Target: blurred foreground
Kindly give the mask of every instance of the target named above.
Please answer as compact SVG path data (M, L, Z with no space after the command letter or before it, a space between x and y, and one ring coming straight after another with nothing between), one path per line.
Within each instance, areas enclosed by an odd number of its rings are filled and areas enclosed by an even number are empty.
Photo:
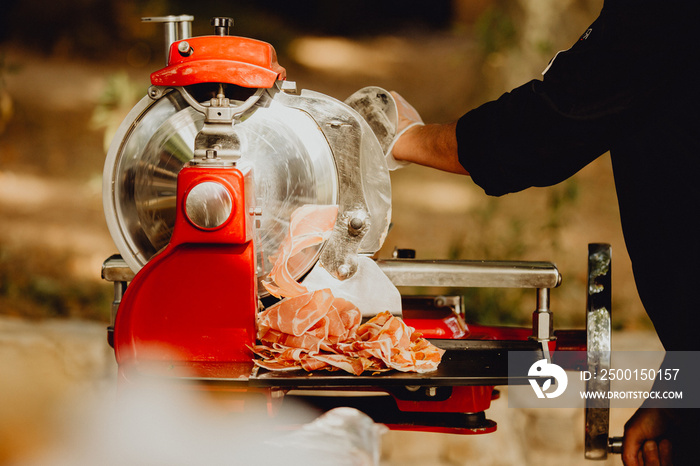
M275 431L264 416L229 415L220 398L195 390L176 390L153 386L118 398L116 383L116 365L112 351L105 343L105 325L83 321L47 320L37 323L0 316L0 464L19 466L80 466L138 464L203 464L236 464L250 458L249 464L272 464L281 447L285 452L285 465L296 458L312 465L315 458L326 459L328 444L358 461L348 464L369 465L377 463L359 461L376 449L382 466L535 465L587 465L592 463L583 459L583 409L524 409L508 408L508 387L501 387L501 398L494 401L486 416L498 422L498 430L491 434L470 436L392 431L384 433L383 428L355 415L345 419L351 426L342 424L342 442L328 427L310 426L301 431ZM661 350L658 340L653 332L620 332L615 335L614 346L617 350ZM319 414L299 406L289 410L285 422L306 425ZM611 435L622 435L623 426L634 409L612 409L611 414ZM619 456L612 456L604 464L621 465Z

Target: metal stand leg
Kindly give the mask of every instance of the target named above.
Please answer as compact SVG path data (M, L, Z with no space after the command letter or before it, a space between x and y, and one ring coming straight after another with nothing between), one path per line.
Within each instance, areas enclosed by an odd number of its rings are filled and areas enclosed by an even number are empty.
M544 358L551 364L551 355L549 349L549 342L555 339L553 335L553 314L549 308L550 302L550 290L547 288L537 288L537 307L533 314L533 334L531 338L537 341L541 344Z
M588 365L587 370L594 374L600 374L602 370L609 370L611 363L611 246L607 244L589 244L587 317L587 353ZM609 446L609 398L587 398L585 408L585 458L590 459L602 460L607 458ZM586 382L586 392L608 392L610 388L610 382L608 378L599 378L593 377Z

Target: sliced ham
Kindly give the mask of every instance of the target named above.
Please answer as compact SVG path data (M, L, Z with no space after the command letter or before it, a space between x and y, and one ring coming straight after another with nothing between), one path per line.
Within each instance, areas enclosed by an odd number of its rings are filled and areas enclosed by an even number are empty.
M269 293L279 298L283 297L295 297L307 292L307 288L297 282L289 269L289 264L295 256L306 249L322 243L329 237L334 227L338 211L338 205L305 205L295 210L292 214L288 233L280 247L280 251L274 259L273 267L267 279L263 281L263 285Z
M381 312L362 325L362 314L353 303L345 299L334 297L331 289L309 291L292 276L288 264L293 257L307 248L321 243L327 239L334 227L338 211L337 206L303 206L294 212L290 221L290 230L280 249L268 279L262 282L270 293L283 299L258 314L257 336L260 344L251 348L259 358L254 361L259 366L271 371L308 370L342 370L358 376L366 371L379 372L393 369L398 371L423 373L436 370L444 352L423 338L399 318L387 311Z
M300 369L309 371L322 369L343 370L352 374L359 375L366 371L381 371L392 369L400 371L424 373L436 370L444 352L421 337L400 319L387 312L382 312L361 326L361 314L349 301L333 297L330 289L324 289L285 299L258 314L258 338L261 343L251 349L260 357L255 362L261 367L273 371L286 371Z

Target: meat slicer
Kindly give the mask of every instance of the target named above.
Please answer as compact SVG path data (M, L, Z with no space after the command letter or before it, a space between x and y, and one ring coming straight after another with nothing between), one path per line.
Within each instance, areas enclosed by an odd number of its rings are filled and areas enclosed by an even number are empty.
M119 254L106 259L101 276L114 284L115 295L107 338L115 350L120 382L124 387L146 379L195 385L229 395L239 410L262 405L266 414L272 417L288 397L300 397L326 410L336 406L355 406L391 428L476 435L496 431L496 424L484 414L499 394L498 385L527 384L528 373L508 373L508 351L530 353L532 362L544 359L570 369L609 365L610 319L610 251L608 245L590 245L590 289L587 330L554 330L549 292L562 281L555 264L547 262L417 260L401 250L391 258L375 259L389 230L391 211L391 184L384 154L396 133L396 106L390 94L379 87L364 88L343 102L320 93L301 89L286 79L271 44L230 35L231 18L213 18L214 35L191 37L191 15L146 18L166 26L167 66L151 75L152 86L120 126L108 152L104 173L103 197L106 220ZM338 205L337 221L327 242L304 251L288 265L295 279L302 281L318 266L340 284L356 282L371 289L386 285L386 294L400 289L398 310L405 322L446 352L437 371L422 374L392 371L358 376L337 372L271 372L255 366L250 348L256 341L256 312L276 301L261 285L288 230L292 211L307 204ZM459 295L419 296L407 294L411 287L463 288L467 287L532 288L536 299L531 328L487 327L464 321L464 299ZM620 446L608 440L608 405L586 407L586 457L601 458ZM380 306L390 306L380 292L369 298ZM587 358L566 358L575 351L587 351Z

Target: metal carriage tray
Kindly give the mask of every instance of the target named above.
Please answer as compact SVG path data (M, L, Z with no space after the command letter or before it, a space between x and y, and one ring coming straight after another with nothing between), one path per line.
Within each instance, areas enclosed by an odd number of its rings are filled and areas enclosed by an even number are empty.
M432 343L446 351L437 370L421 374L392 370L384 372L367 373L357 376L341 371L322 370L311 372L301 370L274 372L259 368L251 362L238 363L176 362L165 361L149 364L141 363L130 370L126 377L143 377L160 381L189 382L235 387L292 389L297 388L339 389L344 388L387 388L407 386L490 386L527 384L527 365L519 371L508 370L508 351L528 353L532 363L544 357L539 343L531 340L449 340L431 339ZM566 364L576 365L584 363L580 361ZM554 352L555 361L560 352Z

